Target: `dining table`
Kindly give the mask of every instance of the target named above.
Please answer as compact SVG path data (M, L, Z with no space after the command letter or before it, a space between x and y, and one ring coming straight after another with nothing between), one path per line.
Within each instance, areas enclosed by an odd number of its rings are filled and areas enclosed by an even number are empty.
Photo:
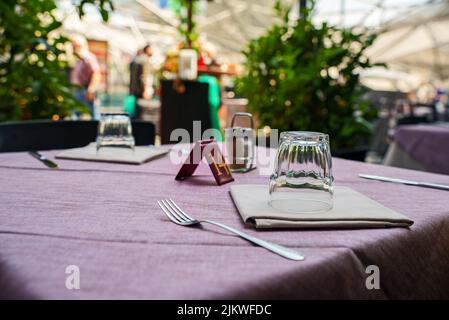
M396 128L392 136L392 141L389 146L383 162L386 165L410 169L426 171L444 174L449 174L449 122L437 122L435 123L423 124L401 125Z
M215 299L449 299L449 191L360 179L358 173L449 184L449 176L333 158L333 172L335 186L347 186L391 209L412 218L415 224L407 228L257 229L243 222L230 195L230 186L238 184L259 184L268 186L270 170L257 161L268 158L273 162L277 150L261 147L257 148L256 169L243 173L233 173L234 182L218 186L206 164L201 164L193 176L180 182L174 179L182 164L175 160L183 157L188 146L176 145L166 155L140 165L133 165L57 159L58 150L42 151L43 155L59 164L57 169L48 168L27 153L0 153L0 299L179 299L184 300ZM302 252L305 258L302 262L285 259L223 230L207 225L201 228L182 227L170 222L157 205L158 199L172 199L189 214L197 218L218 221L252 235ZM75 266L79 272L79 287L67 287L67 279L71 275L70 266ZM380 287L368 286L373 267L377 268Z

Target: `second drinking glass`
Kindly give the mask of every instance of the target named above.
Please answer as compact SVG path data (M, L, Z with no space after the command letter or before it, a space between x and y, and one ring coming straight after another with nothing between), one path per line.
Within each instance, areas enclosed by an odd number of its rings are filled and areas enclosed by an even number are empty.
M279 210L294 213L324 212L331 209L333 205L333 190L332 161L330 149L329 138L327 134L316 132L309 132L293 131L281 133L279 146L276 157L274 171L270 178L270 184L269 188L270 198L270 205Z

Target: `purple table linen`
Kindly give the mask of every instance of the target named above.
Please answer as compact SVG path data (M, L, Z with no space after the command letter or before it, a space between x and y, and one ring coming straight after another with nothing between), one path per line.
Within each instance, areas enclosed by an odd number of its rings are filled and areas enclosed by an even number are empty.
M394 139L411 157L424 165L429 171L437 173L449 174L449 126L425 125L400 125L396 130L394 134Z
M449 184L448 176L334 159L334 172L337 185L348 186L413 219L416 223L410 228L333 230L256 230L243 224L229 194L230 184L217 186L208 168L203 165L195 176L183 182L175 181L174 177L180 166L171 164L167 156L139 166L63 160L57 160L61 170L48 169L25 153L0 154L0 298L63 299L237 299L277 298L294 299L364 298L373 299L404 298L449 298L449 192L364 180L357 177L357 173L364 173ZM206 231L176 226L167 219L156 205L156 199L174 198L181 207L196 217L216 220L237 228L245 229L248 233L304 252L306 260L299 263L282 258L212 226L205 226ZM255 170L246 174L234 174L235 184L268 183L268 177ZM65 269L69 264L80 267L80 290L67 290ZM365 287L366 269L371 264L380 268L380 290L369 290ZM52 160L57 152L42 152Z

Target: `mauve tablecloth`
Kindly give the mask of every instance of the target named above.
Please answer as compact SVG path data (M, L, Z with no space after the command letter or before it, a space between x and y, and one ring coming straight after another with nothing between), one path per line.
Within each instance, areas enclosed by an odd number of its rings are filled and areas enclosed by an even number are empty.
M140 166L59 160L60 170L48 169L25 153L0 154L0 298L71 299L104 299L108 298L172 299L305 298L449 298L449 192L359 179L357 173L365 173L444 183L449 183L447 176L334 159L334 172L336 184L348 186L413 219L416 223L410 228L339 230L273 230L257 231L243 224L229 195L230 184L217 186L207 167L200 168L196 176L183 182L173 180L179 166L170 163L168 156ZM301 262L287 260L210 226L205 226L206 231L180 227L169 222L155 204L157 199L172 197L187 211L199 218L215 219L265 239L305 252L306 260ZM80 269L80 290L67 290L65 267L76 264ZM365 285L367 265L377 265L380 270L380 290L368 290ZM255 170L246 174L235 174L235 184L246 183L266 184L268 177ZM52 159L57 152L42 152Z
M394 139L399 146L415 160L431 172L449 174L449 125L402 125L397 128L394 134Z

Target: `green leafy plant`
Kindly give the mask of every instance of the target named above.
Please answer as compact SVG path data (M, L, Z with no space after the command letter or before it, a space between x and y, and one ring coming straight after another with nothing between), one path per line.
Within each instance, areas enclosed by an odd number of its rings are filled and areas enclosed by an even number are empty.
M282 6L278 0L275 7L282 23L275 25L263 36L250 42L244 53L246 57L246 74L237 80L236 87L238 93L248 98L250 110L256 114L262 126L268 125L281 131L296 130L321 131L330 134L332 150L356 148L364 144L370 136L372 129L370 122L376 114L362 98L363 90L359 84L358 70L374 66L364 54L365 50L375 41L375 35L371 34L356 33L350 29L342 29L331 26L324 22L317 26L312 21L311 15L314 8L301 8L301 19L292 22L289 18L290 8Z
M196 28L196 24L193 17L197 10L197 5L195 0L171 0L171 6L179 22L179 24L177 28L182 39L182 43L183 47L187 48L191 48L198 49L198 45L197 42L198 38L198 34Z
M54 15L56 4L54 0L36 0L32 1L18 0L1 0L0 5L0 121L32 119L39 118L63 117L68 115L74 110L85 110L84 106L73 97L71 91L72 87L65 72L67 65L65 58L65 43L69 40L55 32L61 25ZM97 5L102 15L103 19L107 20L108 14L103 13L113 9L110 1L90 0L77 3L80 15L83 15L83 6L89 3Z
M72 0L77 8L78 13L80 17L80 18L84 16L84 5L89 4L93 5L98 8L99 11L102 17L103 21L108 21L110 13L114 10L113 0Z

